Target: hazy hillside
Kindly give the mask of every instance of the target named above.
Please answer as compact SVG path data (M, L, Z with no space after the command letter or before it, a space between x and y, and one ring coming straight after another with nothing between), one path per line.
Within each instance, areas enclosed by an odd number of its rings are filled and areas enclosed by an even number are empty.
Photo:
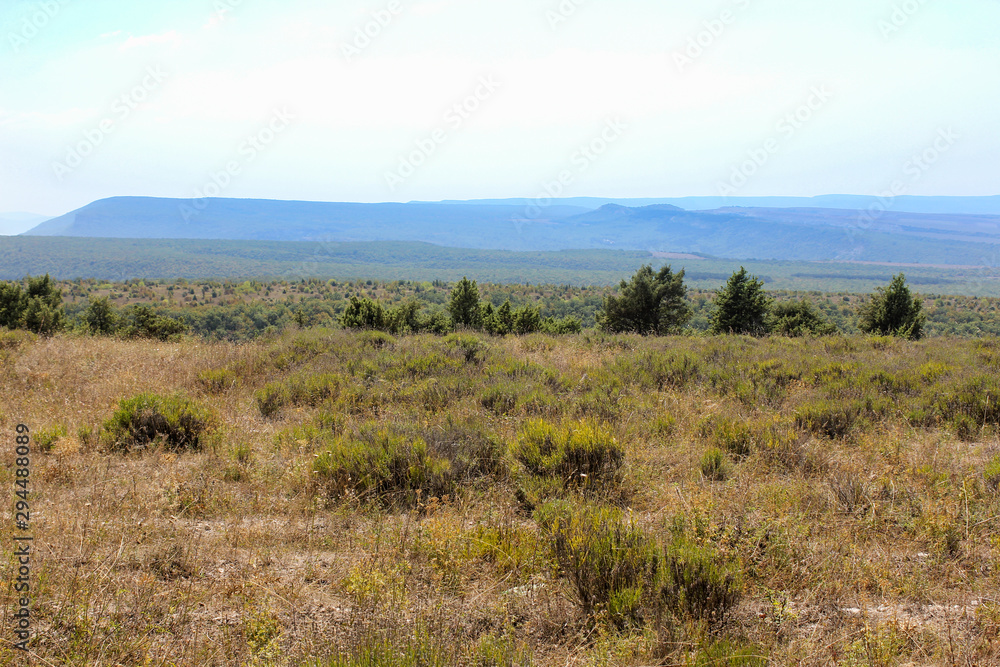
M606 204L597 209L560 204L545 208L508 203L407 203L370 204L218 199L201 200L197 209L191 200L119 197L101 200L35 227L28 235L108 238L185 239L350 242L383 241L415 241L457 248L535 251L606 248L654 252L692 252L733 259L828 261L839 260L956 265L995 265L990 250L1000 242L1000 216L887 212L868 218L853 210L809 208L725 208L709 211L687 211L667 203L636 207Z
M856 210L864 210L873 206L896 212L947 214L967 214L1000 215L1000 196L901 196L890 199L859 195L823 195L812 197L745 197L697 196L670 198L647 198L639 199L583 197L556 199L559 204L595 209L606 204L615 204L632 207L662 204L674 205L686 210L710 210L729 207L782 208L830 208ZM449 204L531 205L532 200L521 198L445 201Z
M95 278L103 280L241 278L278 277L297 280L305 277L432 281L461 279L465 275L489 282L514 283L592 285L616 284L645 262L659 266L665 263L687 270L687 282L694 287L715 289L742 265L764 279L769 289L867 292L888 282L892 275L904 269L911 284L924 294L1000 296L1000 269L912 267L850 263L736 260L605 249L525 252L441 247L425 243L399 242L318 243L266 241L111 239L51 237L15 237L0 240L0 281L47 273L58 279Z
M420 241L450 246L507 249L556 249L545 230L524 226L519 222L532 214L519 206L412 204L387 203L376 204L224 199L205 199L198 203L188 200L135 197L116 197L98 201L38 226L29 235L123 238L272 240L299 241L325 240L341 242L362 241ZM553 206L535 215L533 222L540 225L587 210L581 207Z

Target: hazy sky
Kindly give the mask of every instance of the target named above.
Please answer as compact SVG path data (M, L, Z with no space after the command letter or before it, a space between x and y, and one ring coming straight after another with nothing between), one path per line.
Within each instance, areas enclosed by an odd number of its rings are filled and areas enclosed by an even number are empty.
M909 194L964 195L999 194L1000 4L997 0L727 0L708 2L661 0L383 0L368 2L301 0L131 0L4 0L0 5L0 210L60 214L99 198L117 195L250 197L339 201L395 201L540 196L548 190L568 196L655 197L726 194L753 195L878 194L894 184Z

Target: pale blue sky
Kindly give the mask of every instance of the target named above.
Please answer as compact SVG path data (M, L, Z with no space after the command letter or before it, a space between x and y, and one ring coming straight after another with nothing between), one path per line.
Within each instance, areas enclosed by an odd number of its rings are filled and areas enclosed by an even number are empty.
M0 4L0 210L60 214L99 198L118 195L251 197L343 201L394 201L538 196L563 175L565 196L658 197L719 194L724 186L741 195L877 194L899 183L912 195L998 195L1000 79L1000 1L726 0L717 3L640 0L383 0L364 2L232 0L54 0L30 2L8 0ZM349 58L344 49L379 11L392 20ZM448 111L475 94L468 112ZM703 51L685 49L700 37ZM912 162L924 150L932 161ZM624 129L608 132L615 118ZM578 150L594 141L595 153Z

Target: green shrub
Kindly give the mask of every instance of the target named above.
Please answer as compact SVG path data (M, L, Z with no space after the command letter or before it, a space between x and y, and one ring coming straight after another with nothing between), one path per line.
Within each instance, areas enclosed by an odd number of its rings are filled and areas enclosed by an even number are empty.
M745 457L751 453L754 447L754 439L750 426L744 421L717 415L711 415L704 418L698 424L698 434L717 447L739 458Z
M152 339L166 342L179 340L181 335L187 331L187 326L179 320L159 313L148 305L138 304L127 309L121 320L119 329L124 337L134 339Z
M592 422L581 422L557 428L542 420L534 419L525 425L512 448L512 455L531 475L560 478L566 486L593 486L614 478L624 463L624 451L606 429Z
M653 419L650 427L652 433L658 436L665 437L673 435L677 429L677 421L675 417L671 415L661 415Z
M396 343L396 339L387 333L380 331L364 331L358 335L358 339L363 347L367 347L377 350L391 347Z
M556 397L543 387L535 387L526 394L519 396L517 403L517 409L521 412L528 415L545 416L553 416L558 414L564 409L565 405Z
M715 622L723 622L725 615L739 602L742 587L738 575L725 566L718 554L709 548L701 546L681 535L677 535L664 550L665 568L664 583L661 589L662 601L669 610L680 617Z
M452 637L433 637L425 627L421 626L411 632L403 634L389 630L368 633L359 641L348 648L339 650L327 660L308 663L309 667L453 667L460 664L469 664L486 667L530 667L530 663L516 663L508 662L486 663L464 662L459 654L460 644Z
M810 300L800 300L775 304L770 313L770 330L777 334L792 337L797 337L806 335L823 336L832 335L837 332L837 328L826 320Z
M254 393L254 398L260 413L263 417L268 418L274 417L286 405L291 401L291 393L288 387L282 382L274 382L269 384Z
M917 388L914 380L904 375L898 375L879 369L866 373L859 381L862 388L872 388L881 393L894 397L913 395L917 393Z
M11 329L24 329L42 335L50 335L63 328L66 322L65 313L62 304L62 292L57 289L54 281L47 275L36 277L28 276L25 280L26 286L22 289L21 283L9 282L0 282L0 327Z
M769 315L771 300L763 290L763 281L754 276L750 276L742 266L739 271L734 273L723 287L717 290L711 321L710 332L717 335L724 334L735 334L761 336L768 333L770 324Z
M695 657L693 667L767 667L768 659L765 652L759 647L732 642L724 638L710 643L699 651Z
M661 391L665 389L682 389L699 378L701 370L699 359L689 352L657 352L649 351L638 354L619 357L615 363L616 372L625 382L632 383L644 388Z
M343 379L337 374L325 373L323 374L303 374L295 376L288 381L288 401L296 405L308 405L314 407L332 399L336 399L340 395Z
M249 473L254 463L254 455L252 447L247 442L241 442L232 446L230 450L230 456L231 460L224 470L224 477L227 481L236 482L244 481L249 478Z
M148 393L123 400L112 417L103 423L100 436L101 442L111 450L124 452L154 444L161 444L170 450L201 449L207 436L216 428L217 419L213 413L186 397L179 395L162 396Z
M917 374L920 379L927 384L933 384L945 375L951 372L953 368L942 363L930 361L920 366L917 370Z
M972 442L976 440L980 433L980 425L968 415L964 414L958 414L953 416L950 422L951 426L959 440L966 442Z
M394 380L403 379L415 380L428 377L441 376L461 369L462 363L454 358L443 355L437 351L408 358L403 364L390 368L386 374L386 379Z
M457 333L445 337L444 342L449 349L458 353L464 360L468 364L480 364L484 361L487 348L486 344L480 339L474 335Z
M413 396L418 404L430 413L437 413L446 409L463 396L467 390L467 383L452 378L441 381L430 379L412 389L407 393Z
M619 287L620 296L606 296L602 310L597 315L598 324L603 330L613 333L628 333L664 335L678 333L691 318L691 308L687 301L687 292L684 282L684 270L674 273L669 265L655 272L650 265L644 265L634 274L629 282L622 280Z
M8 331L0 330L0 350L16 350L27 343L37 340L37 335L26 331L18 331L20 330Z
M52 427L36 430L33 435L34 444L38 450L46 453L50 452L58 440L67 436L67 429L63 424L59 424Z
M987 488L988 488L995 492L1000 488L1000 454L997 454L984 468L984 478Z
M340 325L347 329L383 330L387 328L389 321L388 315L383 306L379 301L364 297L352 296L348 305L340 319Z
M978 425L1000 425L1000 379L995 375L980 375L969 380L955 389L947 395L943 402L942 408L948 418L958 415L965 415Z
M628 400L628 395L620 389L593 389L581 396L576 403L576 411L579 416L592 418L601 422L610 423L616 422L625 414L629 412L625 407Z
M536 519L545 533L550 537L555 560L558 564L560 576L569 580L585 615L594 618L603 617L615 626L622 629L641 625L643 604L654 587L660 567L661 554L654 541L638 526L624 519L620 510L605 507L575 506L565 501L555 501L542 506L536 513Z
M920 299L913 296L905 282L905 276L901 273L894 277L887 287L879 287L870 297L869 301L861 306L858 313L858 327L862 332L884 336L895 336L915 340L922 337L926 319Z
M703 476L707 479L714 481L723 481L728 478L730 471L730 466L727 458L725 454L722 450L714 447L705 452L700 463L700 468Z
M506 477L509 472L509 464L506 454L506 449L500 440L490 435L482 425L472 424L467 426L451 426L443 428L417 430L415 436L426 442L431 455L449 461L454 476L457 481L469 481L487 477L498 479Z
M850 434L862 421L864 412L862 404L857 401L844 401L823 400L805 405L798 410L796 417L796 426L803 429L834 439L843 438Z
M200 373L198 377L198 381L206 391L216 394L221 393L232 388L236 385L238 378L237 374L233 371L229 369L210 369Z
M572 316L567 316L557 320L551 317L545 318L541 323L541 332L552 335L559 335L576 334L582 332L582 326L580 320Z
M498 416L508 415L516 410L518 398L518 392L514 385L505 383L501 385L494 385L484 391L480 398L480 404L488 411Z
M525 645L516 643L509 637L498 637L493 634L488 634L479 638L472 650L469 663L470 667L528 667L532 664L530 651Z
M421 498L440 497L454 492L456 479L450 460L430 454L425 440L405 438L383 430L373 434L365 434L358 438L339 437L331 443L330 449L318 455L314 460L313 469L318 484L325 493L337 497L352 493L364 500L376 500L392 505L411 505Z
M1000 379L991 375L980 375L959 383L955 383L932 393L928 392L920 403L910 410L909 416L911 423L924 426L938 426L949 424L959 437L964 440L974 440L978 435L982 427L989 425L1000 425Z

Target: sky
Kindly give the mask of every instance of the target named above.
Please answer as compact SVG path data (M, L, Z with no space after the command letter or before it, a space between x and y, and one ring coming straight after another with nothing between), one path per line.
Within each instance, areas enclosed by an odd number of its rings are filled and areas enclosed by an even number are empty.
M369 1L266 0L4 0L0 5L0 213L18 211L56 216L105 197L127 195L191 198L206 196L364 202L552 196L647 197L854 194L999 195L997 158L1000 154L1000 0L720 0L379 0Z

